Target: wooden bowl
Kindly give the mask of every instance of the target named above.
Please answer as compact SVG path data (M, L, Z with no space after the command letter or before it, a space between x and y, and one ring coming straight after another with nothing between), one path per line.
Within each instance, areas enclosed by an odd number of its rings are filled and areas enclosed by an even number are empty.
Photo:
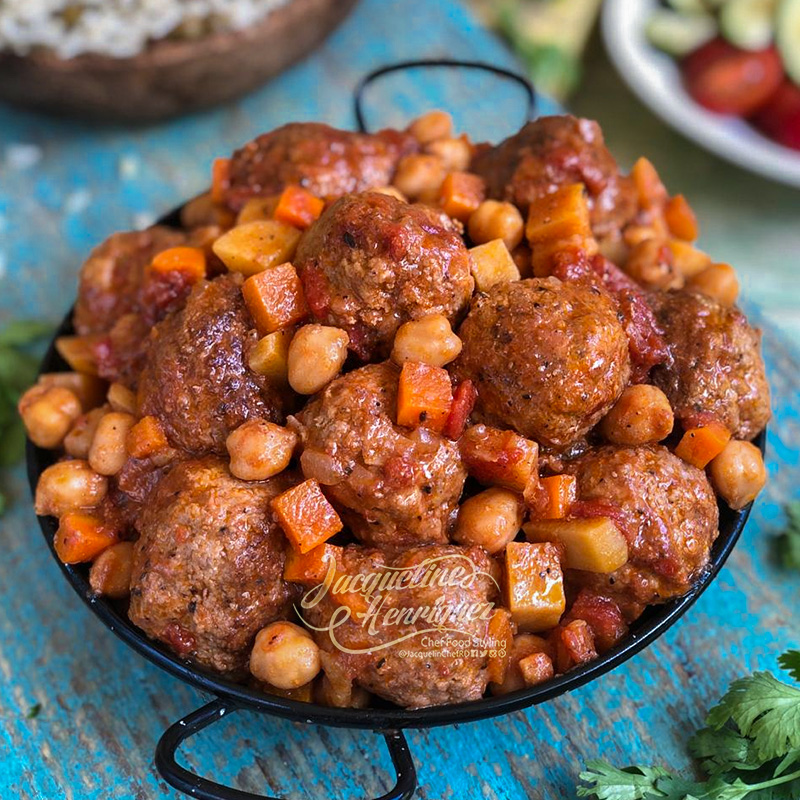
M157 41L142 53L130 58L116 58L95 54L86 54L70 59L62 59L50 53L37 53L24 56L0 52L0 99L28 108L97 120L131 122L153 121L222 103L251 90L313 49L345 18L357 0L291 0L248 29L215 34L196 40Z

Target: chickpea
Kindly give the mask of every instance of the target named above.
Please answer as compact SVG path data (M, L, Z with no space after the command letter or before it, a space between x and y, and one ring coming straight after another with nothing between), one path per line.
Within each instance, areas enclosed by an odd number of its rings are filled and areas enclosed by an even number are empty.
M281 472L288 467L298 440L297 434L281 426L262 419L255 418L246 421L227 436L226 444L230 459L230 471L235 476L246 481L264 480Z
M733 306L739 294L739 282L735 271L730 265L723 263L715 263L688 279L687 286L718 301L722 306Z
M599 424L600 433L611 443L625 445L637 445L662 441L671 433L674 423L674 415L668 399L662 390L649 384L638 384L627 387L617 402Z
M466 546L477 545L482 547L490 554L495 554L503 550L507 544L515 538L521 527L523 515L523 506L519 495L504 488L492 487L464 501L459 509L453 537L456 542Z
M452 135L452 116L443 110L431 110L412 121L407 130L422 144L427 144L436 140L447 138Z
M427 153L437 156L441 159L446 171L467 171L472 158L472 148L465 136L457 138L445 138L429 143L425 149Z
M35 494L35 510L38 515L62 516L66 512L95 507L100 504L106 495L108 487L107 479L93 470L85 460L75 459L56 463L44 470L39 478Z
M88 460L93 469L103 475L111 476L118 473L127 459L126 440L127 434L136 422L135 416L127 413L113 411L104 415L99 422L89 452Z
M711 483L732 509L739 510L755 499L766 483L767 475L762 455L759 449L750 442L731 439L719 455L712 460L709 466L709 472Z
M43 386L37 385L25 392L18 402L18 410L30 439L36 445L43 448L54 449L60 446L73 424L82 413L81 403L75 393L65 387L57 386Z
M122 384L115 382L110 385L107 395L107 399L113 411L131 414L136 414L137 406L136 396L134 392Z
M395 337L391 357L394 362L401 365L408 361L423 363L438 367L442 367L457 358L462 348L462 343L459 337L453 333L449 321L444 315L436 314L407 322L400 326Z
M438 192L445 176L444 165L439 157L432 155L409 155L400 160L394 179L393 185L406 196L410 199L416 199L424 195L438 197Z
M469 218L467 228L470 237L475 244L483 244L496 239L502 239L509 251L513 251L522 241L524 229L524 223L521 213L512 203L493 200L484 200Z
M89 582L94 594L117 599L126 598L130 592L130 585L133 562L133 542L120 542L112 545L101 553L94 561L89 571Z
M393 186L385 186L371 189L371 191L393 197L402 202L408 202L407 198L400 190Z
M292 339L288 353L288 379L291 386L297 393L308 395L316 393L336 377L346 360L349 338L346 332L338 328L314 324L309 324L300 328Z
M279 621L269 625L258 632L250 658L250 671L257 678L281 689L293 689L309 683L319 672L321 667L319 649L307 631L299 626L289 622Z
M73 458L87 459L96 430L100 420L110 409L106 406L101 406L90 411L78 418L65 438L63 444L66 453Z
M679 289L684 285L685 279L681 272L676 268L671 250L663 240L652 238L641 241L632 247L625 266L626 273L643 286L662 289Z

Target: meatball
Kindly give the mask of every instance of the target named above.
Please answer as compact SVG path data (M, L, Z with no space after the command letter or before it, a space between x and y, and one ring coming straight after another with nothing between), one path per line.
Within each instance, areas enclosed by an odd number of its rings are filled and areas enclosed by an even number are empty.
M474 160L471 169L485 179L490 198L512 201L525 212L531 202L568 184L583 183L588 191L592 227L596 235L601 236L621 229L636 214L635 191L630 179L621 175L617 164L605 146L600 127L593 121L564 115L543 117L528 123L515 135L493 148L480 152Z
M663 331L672 357L671 361L655 368L652 373L653 382L668 396L676 416L688 426L710 415L729 428L735 438L750 440L764 428L770 417L769 388L760 349L760 331L753 329L740 309L725 307L705 295L688 291L673 291L651 294L651 302Z
M326 678L335 684L353 682L387 700L406 707L420 707L477 700L483 695L488 681L484 643L497 589L489 556L480 547L434 546L414 548L392 558L383 552L354 545L344 548L337 560L337 585L344 589L333 598L330 593L303 614L316 629L314 636L322 651ZM330 628L332 614L344 604L352 610L348 619ZM347 585L357 574L366 591L347 591ZM338 693L346 696L345 687L337 686ZM405 584L403 588L396 587L401 578Z
M375 193L344 196L329 208L301 241L295 262L303 283L309 305L315 317L326 324L342 327L349 332L351 349L363 360L388 356L397 329L404 322L434 313L443 314L453 321L466 305L474 287L467 250L461 238L446 215L429 207L407 204L391 196Z
M629 612L650 603L662 601L687 593L708 562L710 549L718 533L718 505L713 491L704 472L685 462L659 444L635 447L606 446L589 452L571 466L577 477L579 502L577 508L585 515L613 516L628 541L629 562L611 575L575 571L570 575L577 583L614 598Z
M457 447L451 441L423 428L412 431L395 425L399 371L392 363L383 363L363 367L338 378L308 404L299 416L303 449L301 464L305 477L319 480L329 498L339 506L353 533L363 542L389 548L401 548L416 544L446 542L451 513L456 509L466 477Z
M414 152L418 147L414 138L408 133L391 130L368 134L339 130L320 123L291 123L261 135L234 153L230 163L229 182L225 198L226 206L237 212L250 197L278 194L287 184L298 184L319 197L328 198L390 184L398 162L404 155Z
M549 448L565 449L585 435L610 409L626 386L630 372L628 341L611 298L599 288L549 279L533 279L496 285L488 293L476 295L469 313L458 333L464 346L452 369L457 379L471 379L478 390L475 418L494 426L509 427Z
M270 509L270 500L289 487L292 478L285 473L266 482L243 482L231 476L224 462L214 457L181 462L168 473L151 494L137 522L140 538L135 544L129 618L153 638L165 643L181 657L190 657L205 666L234 675L243 674L255 634L268 623L288 613L294 589L283 581L284 537Z
M185 233L162 226L154 226L143 231L115 233L94 249L81 269L79 289L74 316L74 324L79 335L109 331L122 316L138 308L138 293L144 279L145 269L155 255L165 249L186 243Z
M139 383L138 401L141 414L158 416L171 443L190 454L226 453L225 441L228 433L248 418L257 417L281 423L287 399L284 391L271 384L266 378L250 371L247 365L248 351L259 339L244 305L241 290L241 276L231 274L198 284L183 309L169 316L154 328L149 339L145 364Z

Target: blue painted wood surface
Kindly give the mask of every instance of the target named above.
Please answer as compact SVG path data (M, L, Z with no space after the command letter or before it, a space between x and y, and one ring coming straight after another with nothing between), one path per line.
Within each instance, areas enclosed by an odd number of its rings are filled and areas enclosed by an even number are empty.
M90 246L114 230L145 224L206 184L210 160L257 133L291 119L319 119L344 126L351 123L350 89L361 74L384 61L425 55L474 57L509 65L509 56L456 5L446 2L365 0L354 15L317 54L259 92L228 108L142 130L100 129L0 108L0 321L22 313L58 320L72 300L78 266ZM800 494L800 357L769 327L765 328L765 351L775 394L776 419L769 436L770 484L727 567L686 618L659 642L615 672L574 693L527 712L459 727L409 733L424 798L571 798L580 764L593 756L624 762L659 760L676 768L686 767L685 736L732 678L752 668L774 668L777 653L798 642L797 604L800 576L779 570L772 559L771 538L781 524L781 503ZM16 503L0 523L0 798L158 798L175 796L152 768L153 748L164 727L206 701L199 693L156 669L124 646L90 614L61 577L38 532L21 470L14 472L7 486ZM196 771L252 791L267 791L288 797L353 798L379 795L393 780L381 739L369 733L316 728L241 712L200 735L185 748L185 761ZM514 91L475 85L473 79L430 75L388 88L374 100L374 116L385 124L403 120L424 105L470 108L456 117L476 138L501 136L518 124L521 105ZM36 719L24 718L33 703L42 704Z

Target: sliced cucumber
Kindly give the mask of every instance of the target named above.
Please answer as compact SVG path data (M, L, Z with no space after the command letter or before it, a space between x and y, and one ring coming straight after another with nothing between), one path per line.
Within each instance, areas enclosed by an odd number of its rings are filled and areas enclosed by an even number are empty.
M720 30L724 38L732 44L746 50L760 50L769 46L773 39L775 31L774 21L776 6L776 0L730 0L722 6L719 16Z
M775 31L775 39L787 73L796 84L800 85L800 0L780 0L776 16Z
M656 47L675 57L681 58L693 51L714 37L717 32L717 25L715 20L712 16L704 14L683 14L665 9L659 9L653 13L647 24L646 33L649 41Z

